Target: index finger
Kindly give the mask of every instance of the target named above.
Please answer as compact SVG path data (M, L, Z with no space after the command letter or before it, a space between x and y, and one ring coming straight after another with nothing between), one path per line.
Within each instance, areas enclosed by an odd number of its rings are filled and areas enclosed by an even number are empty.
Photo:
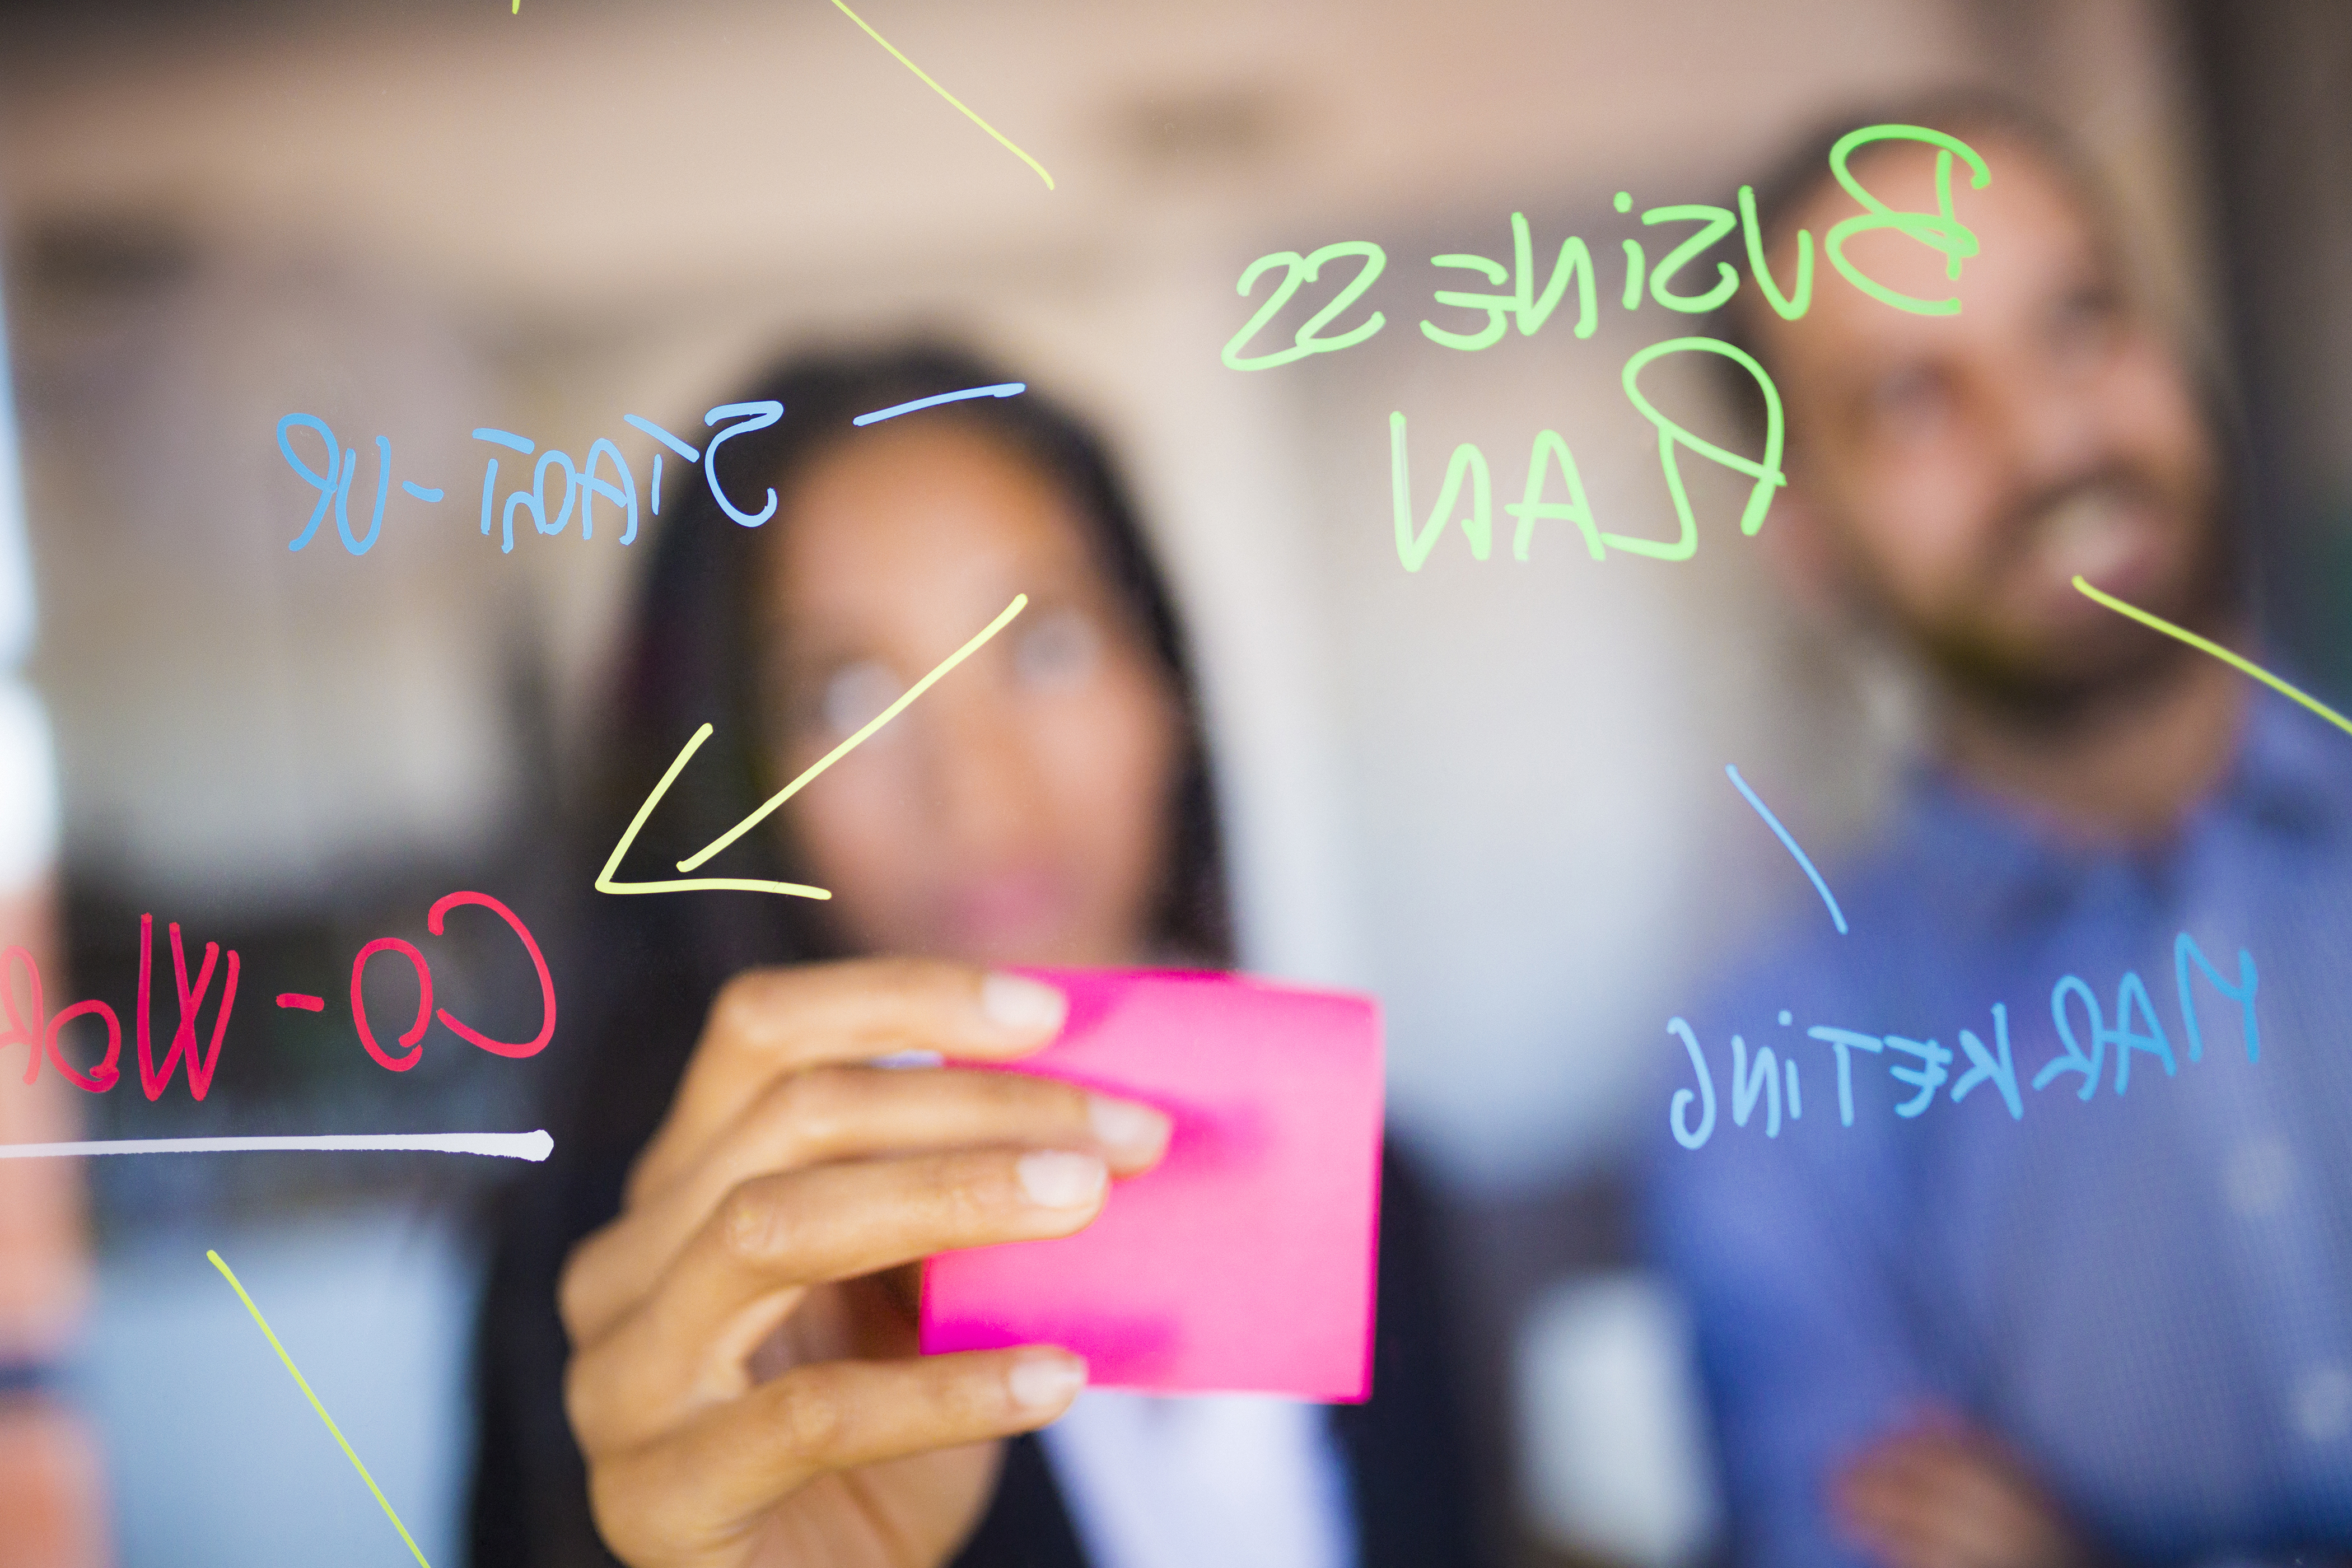
M887 958L750 971L733 977L719 992L669 1112L629 1179L632 1194L661 1182L674 1164L689 1159L779 1078L821 1064L866 1061L910 1049L969 1059L1008 1060L1041 1047L1055 1037L1066 1014L1066 999L1055 987L1028 978L945 960Z

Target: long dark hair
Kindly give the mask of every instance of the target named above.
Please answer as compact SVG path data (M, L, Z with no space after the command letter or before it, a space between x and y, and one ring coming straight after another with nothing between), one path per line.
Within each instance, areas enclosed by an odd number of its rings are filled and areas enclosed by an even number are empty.
M563 984L563 1026L548 1055L569 1051L572 1104L553 1113L556 1147L549 1166L516 1183L499 1221L476 1360L478 1421L471 1509L473 1562L530 1568L614 1565L592 1522L585 1467L564 1415L566 1336L555 1308L559 1271L571 1247L618 1212L627 1165L664 1113L717 987L741 968L834 954L820 905L767 893L592 894ZM700 474L687 474L668 497L603 747L605 757L572 868L583 889L687 739L705 721L716 729L661 803L618 875L655 878L748 815L765 791L755 691L763 531L740 528L711 498ZM1377 1401L1335 1414L1331 1431L1349 1457L1363 1561L1370 1566L1465 1562L1475 1527L1446 1367L1451 1348L1435 1288L1432 1221L1407 1171L1390 1160L1382 1173ZM1097 437L1060 406L1033 392L916 415L968 420L1029 458L1073 500L1098 565L1179 700L1186 748L1171 805L1166 880L1151 935L1164 947L1212 964L1231 962L1225 879L1196 690L1179 623L1128 498ZM872 354L795 358L739 399L783 403L781 424L727 440L717 466L728 495L757 510L772 485L785 511L793 485L818 454L856 436L855 415L1009 379L997 368L951 350L920 345ZM1008 1449L1007 1479L974 1540L977 1561L1037 1561L1037 1542L1068 1534L1035 1441L1022 1438ZM730 874L790 879L782 836L755 833L728 850Z
M617 873L623 880L674 876L670 868L747 816L768 794L766 722L757 698L760 645L773 613L759 602L762 556L779 522L746 529L726 515L694 465L676 464L640 599L576 852L583 888L688 739L706 721L716 731L673 784ZM581 994L570 1105L559 1108L558 1143L592 1159L632 1152L649 1134L676 1085L712 995L727 978L747 967L844 955L817 902L766 893L698 891L642 896L590 895L572 965ZM1130 500L1100 437L1066 407L1036 392L966 401L916 416L955 419L1015 449L1070 497L1096 563L1180 704L1184 752L1170 830L1167 881L1150 933L1157 944L1208 963L1231 963L1232 948L1223 856L1198 698L1182 629ZM726 493L756 513L772 486L784 515L800 477L835 445L859 437L854 416L924 397L1013 380L998 367L952 348L919 343L870 353L803 354L785 361L732 401L782 403L780 422L726 440L715 463ZM728 849L728 875L800 881L778 834L755 832Z

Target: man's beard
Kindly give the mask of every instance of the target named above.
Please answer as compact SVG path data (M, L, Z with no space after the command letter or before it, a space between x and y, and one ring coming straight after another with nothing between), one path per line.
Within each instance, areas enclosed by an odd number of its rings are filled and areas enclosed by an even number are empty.
M2108 628L2073 641L2032 641L2005 635L1980 617L1937 624L1897 616L1900 628L1951 696L2038 728L2073 722L2086 710L2166 681L2196 652L2177 640L2138 626ZM2054 513L2114 493L2166 503L2161 488L2131 464L2108 463L2030 495L2007 513L1978 570L1976 602L1984 603L2046 538ZM2222 511L2210 503L2202 507L2187 558L2172 581L2137 607L2204 636L2220 631L2239 601L2239 560Z

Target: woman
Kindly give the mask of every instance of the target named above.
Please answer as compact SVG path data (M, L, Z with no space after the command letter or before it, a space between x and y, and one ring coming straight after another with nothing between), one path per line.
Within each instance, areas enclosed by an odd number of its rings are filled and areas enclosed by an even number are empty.
M583 1061L551 1162L504 1223L484 1318L475 1560L487 1565L605 1563L658 1565L785 1563L1146 1568L1163 1563L1430 1565L1470 1557L1419 1205L1391 1163L1385 1183L1374 1400L1358 1407L1086 1394L1081 1361L1052 1346L926 1358L915 1356L916 1263L934 1251L1076 1231L1106 1201L1108 1183L1156 1163L1169 1130L1159 1112L1024 1075L865 1066L901 1049L1001 1062L1047 1044L1063 1016L1058 992L998 971L1017 964L1227 964L1232 950L1211 775L1181 634L1124 493L1097 439L1039 394L947 405L861 430L854 415L1009 378L959 353L921 349L791 363L743 399L782 402L782 422L728 441L718 477L732 497L779 498L765 527L738 528L698 484L666 520L614 723L601 813L581 863L598 865L691 732L716 726L647 823L620 879L654 876L733 826L1025 592L1030 605L1003 633L727 852L711 872L816 884L828 902L737 891L593 898L576 973Z

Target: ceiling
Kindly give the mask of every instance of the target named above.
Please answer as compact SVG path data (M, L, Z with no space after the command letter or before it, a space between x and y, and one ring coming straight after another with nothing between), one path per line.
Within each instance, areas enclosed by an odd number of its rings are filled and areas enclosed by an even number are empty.
M864 19L1051 172L1053 190L824 1L692 0L658 8L565 0L397 7L228 5L14 14L0 63L0 187L23 228L159 218L204 239L342 250L489 311L565 315L760 278L874 278L955 265L1002 270L1071 265L1176 226L1232 233L1255 254L1338 231L1583 195L1580 185L1714 178L1823 103L1885 97L1969 57L1948 6L1808 0L1766 6L1666 0L1642 7L1514 0L1442 12L1396 0L1140 0L1115 6L1031 0L981 6L921 0L864 0Z

